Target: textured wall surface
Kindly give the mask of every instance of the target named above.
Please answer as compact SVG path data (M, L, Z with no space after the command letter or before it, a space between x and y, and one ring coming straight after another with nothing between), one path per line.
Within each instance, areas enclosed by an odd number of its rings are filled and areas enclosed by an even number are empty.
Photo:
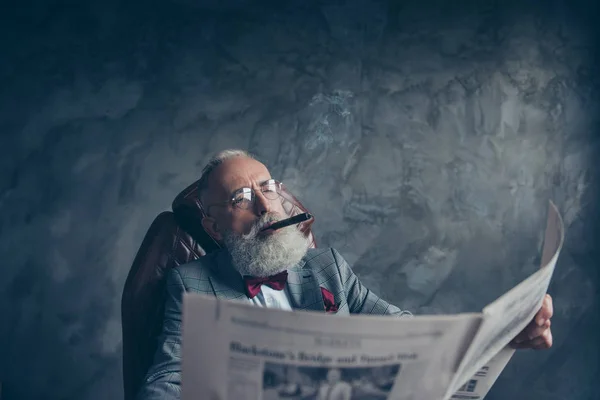
M555 297L554 349L543 352L518 352L489 395L489 399L596 399L595 383L599 374L598 307L598 185L597 181L599 88L595 34L589 19L596 10L565 2L450 2L425 0L404 5L395 1L296 1L278 2L178 0L126 5L110 1L61 3L24 1L3 12L0 66L0 315L0 370L4 399L118 399L121 395L120 295L131 261L150 223L186 185L194 181L211 153L231 146L255 151L316 215L315 231L320 244L337 247L368 286L386 299L420 314L477 311L536 268L548 199L555 200L567 224L567 239L550 292Z

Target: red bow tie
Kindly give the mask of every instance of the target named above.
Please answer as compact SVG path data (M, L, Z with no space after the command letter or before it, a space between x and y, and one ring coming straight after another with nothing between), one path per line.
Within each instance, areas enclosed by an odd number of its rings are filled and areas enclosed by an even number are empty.
M261 286L265 284L275 290L283 290L287 281L288 274L286 270L282 272L277 274L269 277L259 278L261 277L254 277L248 276L244 277L244 280L246 288L246 292L249 298L255 297L261 290Z

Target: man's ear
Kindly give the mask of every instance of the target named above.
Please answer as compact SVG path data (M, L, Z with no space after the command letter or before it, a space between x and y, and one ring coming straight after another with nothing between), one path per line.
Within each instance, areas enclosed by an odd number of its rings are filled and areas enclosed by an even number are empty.
M205 216L202 220L201 222L204 229L216 242L220 242L222 240L222 236L220 232L219 233L219 228L217 223L215 219L212 217Z

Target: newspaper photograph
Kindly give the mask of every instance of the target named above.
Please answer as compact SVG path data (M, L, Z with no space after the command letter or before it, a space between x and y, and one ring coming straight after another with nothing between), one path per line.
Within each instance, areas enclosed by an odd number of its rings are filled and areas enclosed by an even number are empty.
M372 367L344 367L340 368L332 367L302 367L280 364L266 363L264 368L263 385L263 398L267 400L286 398L349 399L387 399L402 367L401 363Z
M446 315L424 315L411 318L395 318L388 316L360 315L339 316L309 311L290 311L257 307L245 302L224 300L187 292L184 297L182 369L182 396L184 400L207 399L255 400L298 399L330 400L337 399L387 399L410 400L483 399L511 358L514 350L507 345L531 320L539 308L548 287L564 238L562 221L555 206L551 203L540 269L478 313Z

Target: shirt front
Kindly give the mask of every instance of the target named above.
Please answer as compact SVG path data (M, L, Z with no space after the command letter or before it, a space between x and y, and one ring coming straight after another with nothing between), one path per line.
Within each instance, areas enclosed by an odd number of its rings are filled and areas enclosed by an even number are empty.
M266 285L261 285L261 291L254 297L250 301L252 304L263 307L280 309L292 311L290 296L288 292L287 283L283 290L275 290Z

